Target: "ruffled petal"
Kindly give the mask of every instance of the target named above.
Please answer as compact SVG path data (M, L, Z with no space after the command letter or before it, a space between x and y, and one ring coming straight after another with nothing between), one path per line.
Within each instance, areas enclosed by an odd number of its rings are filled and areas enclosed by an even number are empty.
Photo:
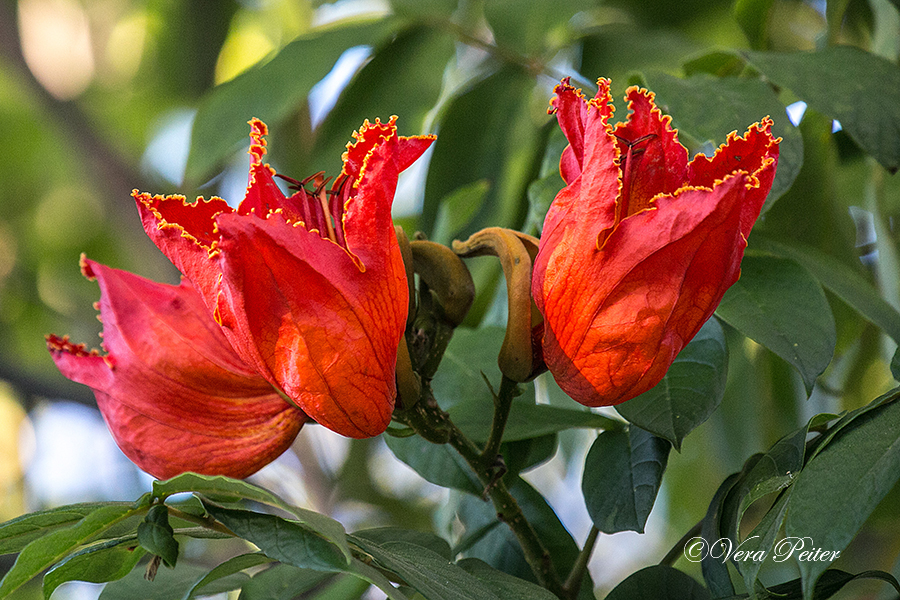
M47 344L60 371L68 378L93 388L101 410L118 444L130 459L155 477L166 478L185 471L245 478L287 450L307 416L284 401L275 389L237 356L211 317L198 293L190 285L171 286L158 283L84 259L82 268L87 276L97 279L101 289L100 311L104 327L105 356L51 335Z

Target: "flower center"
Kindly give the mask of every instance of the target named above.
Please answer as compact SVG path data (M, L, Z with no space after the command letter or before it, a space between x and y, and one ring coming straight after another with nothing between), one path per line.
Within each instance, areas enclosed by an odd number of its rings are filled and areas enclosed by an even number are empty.
M287 200L286 204L292 217L301 221L308 231L317 231L321 237L329 239L346 249L342 220L345 202L349 196L351 188L348 184L349 178L343 173L336 178L330 189L325 189L332 178L324 178L324 172L319 172L302 180L298 180L279 174L275 175L288 182L296 193ZM313 186L312 190L306 188L311 182Z

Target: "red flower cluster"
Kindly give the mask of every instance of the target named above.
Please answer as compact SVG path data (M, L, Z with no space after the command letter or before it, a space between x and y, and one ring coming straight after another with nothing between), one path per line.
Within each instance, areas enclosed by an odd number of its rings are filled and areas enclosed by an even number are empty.
M626 93L631 114L614 128L609 122L613 113L608 80L600 79L596 98L587 100L565 80L557 88L551 107L569 143L560 160L560 171L567 186L557 195L546 217L533 272L532 293L544 320L542 347L544 361L562 389L579 402L589 406L617 405L646 391L659 383L677 355L715 310L727 289L737 281L747 238L770 189L776 169L779 140L772 139L770 118L750 127L741 138L732 133L711 159L699 154L691 162L669 121L655 105L653 93L631 87Z
M146 233L185 276L180 287L163 285L86 260L81 263L84 274L100 283L105 356L51 335L47 344L59 369L67 377L91 387L117 443L137 465L159 478L189 471L245 478L284 452L308 417L345 436L360 438L381 434L390 420L394 403L397 348L405 326L409 299L405 271L390 212L399 173L415 161L432 142L432 137L397 137L394 119L387 124L366 122L344 155L344 168L330 189L316 176L312 193L299 182L298 191L287 198L274 183L275 171L264 163L266 126L259 120L252 120L251 168L246 196L236 210L217 197L188 204L183 197L134 194Z

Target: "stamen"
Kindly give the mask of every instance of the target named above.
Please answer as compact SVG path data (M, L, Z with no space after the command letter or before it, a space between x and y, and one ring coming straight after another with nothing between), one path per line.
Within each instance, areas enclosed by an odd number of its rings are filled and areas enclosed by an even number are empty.
M631 188L633 184L631 164L633 158L643 153L646 149L640 149L634 150L634 146L658 136L654 133L649 133L633 141L630 141L616 134L613 134L619 141L627 146L626 156L620 157L620 167L622 174L622 191L615 221L619 222L630 214L629 209Z

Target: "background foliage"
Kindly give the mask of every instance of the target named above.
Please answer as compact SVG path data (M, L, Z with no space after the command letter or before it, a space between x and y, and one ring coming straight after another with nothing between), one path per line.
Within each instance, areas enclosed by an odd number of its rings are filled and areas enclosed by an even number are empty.
M41 335L67 332L76 340L94 340L96 287L79 276L78 254L158 280L176 282L177 274L141 231L129 192L217 194L237 203L246 181L248 118L258 116L270 125L270 161L281 172L300 178L320 170L335 174L348 135L367 118L399 116L400 134L438 133L426 165L405 176L394 210L398 223L444 244L493 224L537 234L548 205L561 186L556 163L565 141L546 109L554 85L566 75L592 95L597 76L611 77L617 100L631 83L653 90L691 151L711 152L728 135L770 114L783 141L777 180L750 243L741 278L697 340L681 354L662 388L620 406L619 414L646 430L605 430L602 417L582 412L544 375L516 400L504 446L514 493L560 560L575 556L588 531L573 515L585 512L602 532L644 529L652 506L654 518L644 538L601 537L591 569L599 598L637 568L654 564L699 520L711 538L740 527L771 535L809 535L822 547L850 545L835 566L853 574L871 569L900 573L900 489L897 485L900 418L890 393L900 369L894 355L900 336L900 266L895 228L900 207L900 81L900 4L894 0L799 1L453 0L215 2L162 0L22 0L0 4L0 364L0 443L9 445L0 455L0 519L12 518L49 500L21 470L30 453L10 442L53 403L63 399L92 406L91 394L55 372ZM518 589L478 558L512 575L527 576L506 531L478 498L479 485L453 451L415 438L386 438L390 451L429 481L461 492L405 491L373 467L385 449L379 439L314 452L303 434L295 447L306 504L349 523L438 532L413 539L360 533L352 542L429 597L458 597L432 587L428 574L461 551L467 556L448 577L460 588ZM161 567L157 582L182 595L214 566L233 557L205 592L243 588L240 598L256 598L280 588L285 596L358 598L380 575L366 564L342 563L346 542L324 536L330 545L314 556L346 569L338 578L304 570L295 555L262 557L230 542L191 542L174 572ZM454 338L434 383L435 396L469 436L482 440L492 401L481 375L498 382L495 358L504 320L505 290L495 261L469 260L478 293L475 306ZM44 580L44 592L69 579L97 580L128 572L141 556L123 550L111 543L102 574L92 576L76 556ZM730 576L680 560L675 565L717 593L735 581L754 582L758 569ZM148 483L131 474L132 486L48 501L123 500ZM764 564L763 581L814 580L821 572ZM804 444L824 423L813 415L850 411L817 447ZM106 598L130 597L142 582L139 568L104 591ZM653 492L607 505L635 488L609 477L627 471ZM885 583L853 581L842 593L851 598L885 592ZM249 517L227 503L204 508L227 525ZM135 510L130 503L105 505L96 523L109 524ZM246 572L273 559L282 563L248 579ZM701 598L675 573L670 587ZM631 544L641 548L629 563L615 564ZM51 565L44 553L31 574ZM15 593L41 596L39 585ZM620 587L611 597L639 597ZM554 456L549 465L517 477Z

